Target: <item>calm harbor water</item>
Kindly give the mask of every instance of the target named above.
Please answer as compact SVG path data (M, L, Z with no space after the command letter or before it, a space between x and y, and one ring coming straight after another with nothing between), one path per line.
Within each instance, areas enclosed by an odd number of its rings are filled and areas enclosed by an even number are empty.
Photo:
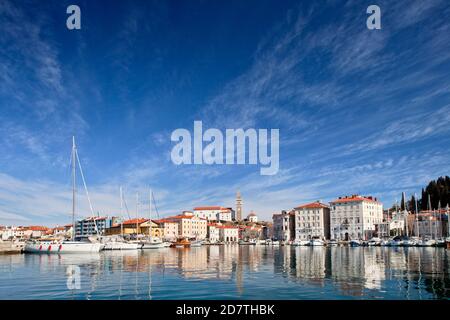
M167 248L158 250L111 252L102 252L98 254L70 255L44 255L28 254L0 256L0 299L448 299L450 295L450 251L442 248L330 247L278 247L229 245L225 246L208 246L186 249ZM75 267L79 272L79 288L68 288L68 271Z

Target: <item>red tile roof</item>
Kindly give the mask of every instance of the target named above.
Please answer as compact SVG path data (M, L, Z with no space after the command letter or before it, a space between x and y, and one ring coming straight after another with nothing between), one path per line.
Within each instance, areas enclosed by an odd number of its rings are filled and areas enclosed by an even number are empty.
M341 197L329 203L336 203L355 202L360 202L364 201L369 202L379 203L379 201L371 196L366 197L357 195L353 195L351 196Z
M216 225L217 228L226 229L239 229L238 227L234 226L229 226L225 225L219 226Z
M30 226L23 228L27 230L38 231L47 231L49 228L42 226Z
M154 220L152 220L153 222L158 224L161 223L176 223L176 222L169 220L165 218L164 219Z
M203 207L196 207L193 209L194 211L207 210L221 210L226 209L228 208L224 208L220 206L207 206Z
M295 209L312 208L328 208L328 206L318 201L314 202L301 205L295 208Z
M148 219L140 218L136 219L133 219L124 221L123 224L124 225L134 225L143 223L148 221ZM119 223L118 225L120 225Z

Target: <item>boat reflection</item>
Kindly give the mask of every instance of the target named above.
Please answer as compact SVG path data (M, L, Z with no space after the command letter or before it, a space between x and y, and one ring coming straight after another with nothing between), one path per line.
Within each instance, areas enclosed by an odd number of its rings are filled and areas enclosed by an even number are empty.
M2 273L12 276L21 264L30 269L35 277L52 275L55 279L61 277L64 281L65 273L70 266L77 266L81 271L83 291L74 290L68 297L66 293L55 293L56 297L82 299L106 298L111 299L129 299L178 298L176 288L183 286L203 286L206 295L210 290L213 299L215 286L228 288L228 297L257 298L282 298L282 294L288 294L288 298L301 299L308 293L314 298L322 298L313 292L324 292L324 299L343 298L353 298L374 299L380 298L409 299L428 299L432 298L445 299L450 297L449 260L449 251L443 248L412 247L408 248L366 247L290 247L221 245L145 251L112 251L85 255L17 255L6 258L0 262ZM257 289L281 286L272 296L259 296ZM186 290L184 298L190 298Z

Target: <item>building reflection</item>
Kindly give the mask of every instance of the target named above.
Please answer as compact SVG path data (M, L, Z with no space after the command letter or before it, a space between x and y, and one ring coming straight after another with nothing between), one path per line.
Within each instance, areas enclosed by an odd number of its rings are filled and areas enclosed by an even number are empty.
M86 298L106 283L117 285L120 299L122 295L122 287L136 286L135 297L142 297L144 290L147 297L152 298L151 289L153 281L163 281L166 276L176 279L221 281L234 284L238 295L243 296L251 290L251 281L271 273L275 276L286 278L292 284L294 297L301 294L300 285L305 284L322 288L329 285L338 295L356 297L374 297L382 295L389 298L390 291L406 299L418 299L430 297L443 298L450 298L449 261L449 251L442 248L431 248L341 247L289 247L221 245L182 249L169 248L158 250L103 252L99 254L85 255L36 255L12 256L11 265L15 264L14 259L23 261L42 273L52 273L71 265L78 265L83 271L83 287L88 287Z

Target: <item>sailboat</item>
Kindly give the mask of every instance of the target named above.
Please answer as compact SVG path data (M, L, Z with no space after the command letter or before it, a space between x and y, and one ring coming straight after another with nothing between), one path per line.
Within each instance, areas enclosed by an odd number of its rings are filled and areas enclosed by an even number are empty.
M152 191L150 190L149 196L150 194L149 201L150 201L149 206L149 237L147 240L143 241L143 244L142 249L155 249L164 248L165 246L163 242L159 239L152 236L152 222L151 218L152 212Z
M432 225L431 206L431 201L429 193L428 195L428 211L430 214L429 220L430 234L430 238L424 238L418 241L417 245L421 247L426 247L433 246L436 244L436 240L432 239L431 238L433 233L432 232Z
M27 242L23 250L28 253L55 253L59 254L66 253L92 253L101 251L104 247L104 245L100 243L85 242L79 241L75 241L75 226L76 204L76 164L78 163L85 190L89 203L92 215L94 216L93 210L80 162L75 142L75 137L73 137L72 142L73 142L72 147L71 161L72 169L72 241L39 241Z
M110 237L105 244L104 250L135 250L140 249L141 245L138 243L129 242L124 240L123 225L123 196L122 187L120 187L120 216L122 220L121 223L121 237Z

